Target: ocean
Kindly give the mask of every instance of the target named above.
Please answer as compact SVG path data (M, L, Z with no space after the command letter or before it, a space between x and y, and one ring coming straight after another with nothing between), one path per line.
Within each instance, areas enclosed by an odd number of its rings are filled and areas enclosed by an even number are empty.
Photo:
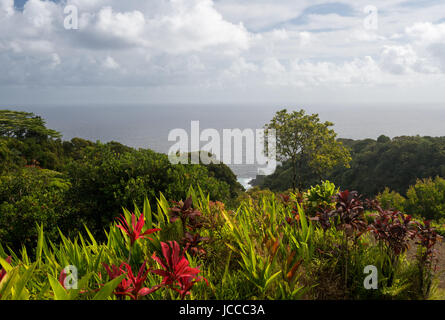
M199 121L200 131L210 128L218 130L221 136L223 129L260 129L273 118L275 112L286 107L277 105L215 105L195 104L173 105L164 104L92 105L41 105L36 104L10 107L10 109L32 112L44 118L48 127L61 132L65 141L77 137L101 142L115 141L136 148L148 148L165 154L175 142L168 141L169 132L174 129L183 129L191 134L191 121ZM304 109L309 113L318 113L322 121L334 122L334 130L338 133L338 137L357 139L371 138L375 139L382 134L392 137L406 135L445 136L445 103L444 105L410 106L327 106L313 105L309 106L287 107L288 110ZM248 187L248 182L257 175L257 165L229 165L237 176L239 182Z

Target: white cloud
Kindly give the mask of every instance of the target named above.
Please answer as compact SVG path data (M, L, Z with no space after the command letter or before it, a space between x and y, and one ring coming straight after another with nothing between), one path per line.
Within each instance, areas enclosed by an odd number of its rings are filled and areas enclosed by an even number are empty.
M341 64L337 64L330 62L322 62L314 63L297 59L290 61L286 67L276 59L270 57L264 61L262 71L267 78L269 85L304 87L317 87L326 85L357 86L371 86L382 81L382 72L377 63L370 57L365 57L362 59L355 59L352 61Z
M439 24L433 24L430 22L420 22L422 23L417 23L405 29L405 33L415 41L420 44L425 45L440 42L445 42L445 23Z
M410 45L405 46L385 46L382 53L381 58L381 64L384 69L392 73L397 74L404 74L408 72L413 71L414 67L418 64L419 59L414 51Z
M119 64L112 58L113 57L107 56L103 64L104 67L108 69L117 69L119 68Z
M79 30L65 30L63 26L64 16L62 4L49 1L29 0L22 11L14 10L13 0L0 0L0 86L41 86L53 86L60 92L65 87L82 86L91 88L91 94L95 95L94 87L105 86L125 88L141 87L160 95L171 96L171 92L191 92L190 88L205 88L209 92L220 90L228 95L242 87L252 91L242 93L249 97L261 99L261 95L280 96L282 88L298 99L297 89L309 89L320 90L313 96L322 97L327 87L334 91L354 86L373 95L376 87L386 87L389 95L393 87L411 86L416 82L426 86L445 80L445 23L433 24L439 16L438 10L444 6L416 9L400 7L397 1L376 0L374 5L379 8L379 30L365 30L363 26L365 0L351 4L353 15L311 13L297 23L292 23L292 19L299 17L307 7L326 2L322 1L291 1L253 0L247 3L240 0L215 1L209 0L163 0L142 2L138 0L68 0L66 4L77 5L79 13Z
M33 0L28 0L25 5L23 12L23 16L31 26L36 29L47 29L51 28L51 25L56 15L56 11L58 11L57 5L52 2L47 1Z
M110 33L120 38L136 38L141 37L145 23L145 19L143 14L139 11L136 11L120 13L121 12L114 13L112 7L103 7L97 15L97 21L95 27L99 30L104 33Z
M2 15L7 16L5 17L12 16L14 13L14 0L2 0L0 3L0 18Z
M157 43L162 45L164 50L169 53L178 54L193 51L200 51L209 47L222 46L228 52L247 49L249 46L249 34L242 24L235 25L224 20L220 13L213 6L213 2L209 0L176 0L171 2L170 13L158 18L153 19L148 21L149 34Z

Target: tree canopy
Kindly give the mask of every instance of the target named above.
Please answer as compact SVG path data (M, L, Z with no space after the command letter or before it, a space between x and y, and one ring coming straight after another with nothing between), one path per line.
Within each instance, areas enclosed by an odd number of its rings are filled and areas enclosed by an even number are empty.
M318 114L307 115L304 110L289 112L285 109L277 112L272 120L264 126L266 135L272 128L276 133L276 150L277 160L283 162L287 161L291 164L292 170L292 186L295 190L297 184L300 189L304 184L303 165L305 163L316 172L317 175L321 178L335 166L341 165L348 166L348 162L351 160L348 149L336 140L336 132L329 128L334 125L330 122L320 122Z
M47 138L60 138L61 134L54 130L46 128L45 121L41 117L29 112L14 111L8 110L0 110L0 136L8 137L12 137L20 139L28 138L32 137Z
M372 197L384 191L385 187L405 195L410 185L416 184L417 179L421 179L438 176L445 177L445 137L434 137L404 136L392 138L381 136L376 140L372 139L355 140L349 139L338 139L350 151L352 159L349 168L342 166L336 166L325 178L346 189L359 191L367 197ZM292 165L289 160L278 167L274 174L257 180L257 185L275 190L285 190L291 187L292 183L288 177ZM302 173L305 177L305 188L320 181L317 174L305 160L302 165Z

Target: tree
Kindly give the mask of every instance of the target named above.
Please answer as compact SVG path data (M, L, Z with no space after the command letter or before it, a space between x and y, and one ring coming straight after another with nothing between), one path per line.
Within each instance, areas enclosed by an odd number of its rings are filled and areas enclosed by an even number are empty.
M384 135L380 135L377 140L378 143L387 143L391 142L391 140L388 136Z
M7 137L12 137L20 139L35 137L44 139L53 138L60 138L61 134L55 130L47 129L45 125L45 121L39 116L34 115L33 113L5 110L0 110L0 136Z
M334 125L330 122L321 123L318 114L306 115L304 110L289 112L285 109L277 112L269 124L265 124L265 134L267 135L270 130L275 130L276 134L276 150L277 160L283 162L290 161L292 169L292 186L295 191L297 183L300 190L303 184L303 176L301 170L305 161L316 171L320 179L332 168L339 165L349 166L349 162L351 159L348 149L343 146L342 143L336 140L336 133L330 127Z

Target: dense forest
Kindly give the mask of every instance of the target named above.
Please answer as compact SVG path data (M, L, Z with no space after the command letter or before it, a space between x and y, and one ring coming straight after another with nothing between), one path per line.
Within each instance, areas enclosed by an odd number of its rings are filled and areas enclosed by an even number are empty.
M445 177L445 137L404 136L392 138L382 135L377 140L371 139L358 140L346 139L337 139L350 150L351 158L350 167L336 166L321 178L326 179L349 190L359 190L365 196L374 197L388 188L405 196L410 186L415 184L418 179L441 177ZM258 186L276 191L283 191L292 187L291 174L291 166L290 162L284 162L272 176L259 176L250 183L254 186ZM320 175L305 162L302 168L304 175L302 179L304 189L320 182Z

